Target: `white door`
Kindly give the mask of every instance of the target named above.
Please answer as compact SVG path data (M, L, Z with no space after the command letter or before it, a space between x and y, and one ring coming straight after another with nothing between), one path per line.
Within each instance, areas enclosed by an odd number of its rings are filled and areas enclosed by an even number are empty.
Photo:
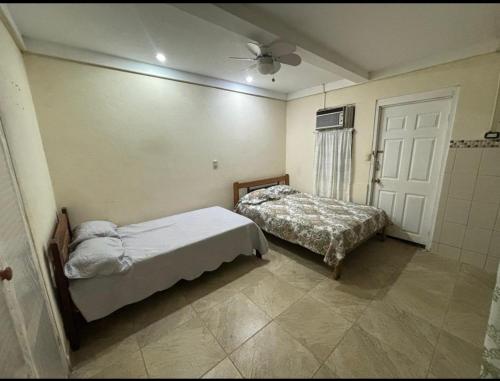
M374 188L372 203L385 211L393 223L388 229L387 234L396 237L422 244L428 244L433 223L433 209L437 195L442 156L447 136L448 120L451 109L451 98L446 99L430 100L404 104L383 106L379 111L379 132L375 165Z
M0 285L0 332L1 336L0 347L0 369L2 378L30 378L35 376L29 367L22 350L19 339L11 312L16 307L12 307L10 301L11 297L9 294L8 286L5 282L9 282L5 279ZM0 260L0 266L4 265Z
M58 378L67 376L67 367L60 348L51 316L51 311L47 304L37 260L33 251L22 209L22 202L15 178L15 172L10 159L7 141L0 120L0 270L10 267L13 271L12 279L1 281L0 288L0 348L0 377L28 377Z

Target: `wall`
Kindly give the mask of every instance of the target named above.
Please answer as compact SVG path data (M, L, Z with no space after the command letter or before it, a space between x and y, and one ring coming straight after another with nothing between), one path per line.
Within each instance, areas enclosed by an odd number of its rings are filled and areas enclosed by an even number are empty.
M462 147L466 144L459 143L459 148L450 148L446 164L443 186L433 239L432 251L444 256L485 269L490 272L497 272L500 255L500 143L492 143L497 147Z
M34 107L22 56L2 22L0 23L0 115L10 149L29 225L33 239L37 258L32 258L36 269L42 267L42 280L49 284L49 278L45 264L44 251L52 232L56 216L56 206L50 177L43 148ZM30 327L37 336L32 338L40 341L37 345L40 352L50 357L53 362L53 351L58 351L57 347L44 346L45 338L55 333L50 331L50 320L48 315L35 317L35 324L41 325L36 329ZM66 373L65 364L52 363L52 372L44 376L62 376ZM52 290L48 287L48 292L51 305L57 310ZM40 290L31 290L26 284L24 292L40 293ZM59 318L57 322L60 333L62 325ZM49 314L49 311L45 310L44 314ZM43 296L46 290L41 290Z
M27 54L25 59L58 206L67 206L73 224L90 219L108 219L120 224L127 224L197 208L216 205L232 208L232 182L239 180L247 180L283 174L285 169L285 103L280 101L76 63ZM219 169L212 169L213 159L219 160Z
M494 53L436 66L405 74L332 91L327 93L326 107L356 103L355 131L353 153L353 179L352 200L358 202L365 203L369 177L370 161L366 159L371 150L376 101L380 99L456 86L460 86L460 92L452 135L452 139L481 139L484 133L490 128L500 70L500 53ZM286 169L290 176L291 185L303 191L312 192L315 113L318 109L323 107L323 95L316 95L287 102Z

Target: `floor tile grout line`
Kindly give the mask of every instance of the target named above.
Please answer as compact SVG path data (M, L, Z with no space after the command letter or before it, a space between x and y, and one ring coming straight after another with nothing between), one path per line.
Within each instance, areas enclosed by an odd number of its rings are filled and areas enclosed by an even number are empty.
M323 364L331 370L326 363L326 362L331 356L336 349L341 343L344 339L348 332L356 325L363 315L362 313L361 313L348 330L344 334L342 338L335 347L330 353L326 359ZM434 356L435 352L442 330L442 326L444 323L444 319L440 327L436 327L440 329L439 330L438 337L436 341L436 345L433 348L433 352L429 366L429 367L426 373L427 378ZM363 312L369 309L376 300L376 298L385 290L381 289L374 296L372 300L368 304L363 311ZM453 285L453 289L449 298L445 314L444 317L448 312L449 306L451 303L451 299L457 283L457 279L456 278ZM433 324L426 319L420 318L421 319L429 324ZM406 311L409 314L418 318L419 317L410 312Z
M455 284L454 282L453 290L450 296L447 306L446 312L439 332L438 339L436 346L435 346L430 365L427 374L427 378L431 370L436 354L437 345L439 344L439 341L443 333L450 335L464 341L469 344L476 347L481 350L482 349L466 340L451 333L444 329L444 326L446 319L451 307L453 296L455 295L455 291L458 283L460 279L459 278L460 274L462 274L462 264L460 264L459 269L456 275ZM479 270L484 271L483 268Z
M199 311L194 307L194 303L195 303L200 300L209 295L209 294L205 295L201 298L189 304L197 313L203 313L213 309L214 308L218 307L227 302L238 294L242 294L246 296L248 299L248 296L242 292L252 286L248 286L241 289L235 291L233 295L232 295L227 299L221 302L215 303L214 305L203 311ZM270 276L274 276L275 275L268 270L265 270L270 273L269 275L265 275L263 279ZM214 291L215 292L222 289L229 284L230 283L228 283ZM255 304L253 301L251 302Z
M151 378L150 373L149 375L149 371L146 364L143 352L142 353L142 348L139 349L143 363L146 373L146 375L148 379Z
M245 290L252 286L249 286L239 292L249 299L252 303L254 305L267 315L271 319L267 323L229 353L228 354L224 348L223 349L226 353L228 358L232 361L230 358L230 355L237 351L241 347L247 342L255 336L269 325L274 322L287 332L294 340L298 340L286 330L282 327L276 319L278 317L285 312L295 304L304 298L308 293L308 291L304 292L304 293L300 298L295 301L283 311L279 314L274 317L268 315L266 311L262 310L251 298L244 294L244 290ZM284 283L291 284L285 280L280 278ZM207 327L212 335L215 336L209 328ZM279 277L277 275L271 272L273 276ZM236 365L234 364L237 370L241 373ZM316 358L312 352L310 353ZM306 347L309 352L310 349ZM220 303L219 306L224 303ZM296 288L293 284L292 286ZM195 311L197 314L199 312ZM302 345L304 344L298 342ZM214 308L218 306L214 306Z
M225 359L229 360L236 370L243 380L243 378L244 378L240 371L231 359L228 354L228 356L227 356L216 364L216 365L208 370L199 377L201 379L210 372L223 362Z
M213 367L209 369L197 378L201 379L207 374L214 369L219 365L227 358L229 357L227 356L225 357L214 365Z
M241 379L245 378L238 367L236 365L230 357L229 355L227 358L232 364L237 371L240 375L243 378Z
M436 340L436 343L433 349L429 364L425 377L428 378L436 355L437 348L439 344L443 330L444 330L444 326L451 304L452 300L458 281L458 276L460 273L460 269L455 276L455 280L454 282L452 291L449 298L443 318L442 322L439 328L438 336Z
M251 336L239 345L233 350L228 354L228 357L235 353L238 350L245 344L259 333L272 323L274 322L274 320L270 320L270 321L257 331Z
M303 295L289 306L283 311L279 314L274 317L274 318L266 313L266 311L262 310L251 298L244 294L248 299L269 317L270 321L242 343L237 347L229 354L228 353L228 358L241 347L247 342L255 336L269 325L274 322L282 329L286 332L295 340L305 347L313 356L314 358L318 360L311 351L310 349L301 343L290 333L286 329L282 327L276 319L281 315L288 310L294 305L304 298L308 293L306 290ZM279 279L293 287L297 288L285 280L279 277L279 278ZM319 360L320 366L313 374L313 376L318 369L322 366ZM277 275L271 272L273 276L278 277ZM235 365L236 369L239 371L238 367ZM243 293L244 289L240 292ZM246 287L248 288L252 286Z
M275 319L297 302L302 299L307 295L309 291L305 291L294 286L289 283L289 282L268 270L272 276L275 276L282 281L295 288L300 291L304 291L304 293L300 298L295 301L283 311L279 314L273 318L273 317L269 315L261 308L249 297L243 292L252 286L247 287L238 291L226 301L219 303L208 309L204 312L207 312L228 302L240 293L250 300L250 302L254 305L267 316L271 319L267 323L229 353L226 350L221 344L214 333L210 329L205 323L201 316L200 317L201 312L197 311L192 304L190 304L196 315L202 323L204 327L208 330L225 353L227 358L229 358L231 362L230 355L237 351L238 349L260 332L273 322L277 324L283 329ZM220 362L206 372L202 376L209 372L219 364ZM233 362L233 364L240 374L241 373L237 366ZM294 340L297 339L291 335ZM312 352L310 353L316 358ZM308 351L311 350L307 347ZM317 285L313 287L314 289Z
M347 335L349 331L351 331L353 327L357 324L358 320L362 317L361 313L360 316L352 322L351 326L345 331L341 338L328 355L322 363L321 366L325 366L329 369L336 374L326 363L327 361L343 341ZM372 300L369 304L363 311L363 312L370 307L368 306L374 301Z
M343 341L347 335L357 323L359 319L363 316L362 312L352 323L350 327L345 331L341 338L331 351L325 358L318 369L313 375L314 376L319 370L323 366L325 366L336 375L338 376L326 363L328 360ZM363 312L367 310L374 301L374 299L372 299L363 311ZM314 296L310 296L312 297L316 300L319 300L315 298L314 297ZM325 304L327 304L321 301L320 301L321 303Z
M222 349L227 356L218 363L204 373L200 378L202 377L213 369L221 362L227 357L233 364L242 377L244 378L239 368L233 362L229 356L236 351L248 341L256 335L275 320L273 318L266 314L270 319L266 324L245 340L239 345L230 352L227 352L215 335L205 323L203 319L201 318L200 313L193 308L198 319L202 322L203 326L207 329L214 338L218 344ZM213 308L218 307L227 302L235 296L233 296L228 300L213 307ZM243 294L246 297L255 305L253 301L245 295ZM256 307L258 308L265 313L265 311L263 311L257 306ZM241 291L237 293L242 293Z
M217 338L216 336L208 326L197 311L193 309L195 311L196 317L202 324L205 329L207 329L210 334L221 348L226 355L227 358L228 354L224 347ZM214 368L212 366L212 368L210 370Z
M261 328L253 334L242 343L244 343L247 341L261 330L271 322L275 320L269 315L261 308L251 299L241 291L239 291L234 295L230 298L224 302L220 303L217 305L205 311L206 312L218 307L221 307L223 304L228 303L233 299L239 294L248 299L252 304L255 307L260 311L265 314L265 316L269 318L269 322L268 322ZM195 309L195 312L199 318L203 321L203 319ZM214 337L216 335L211 331L209 327L207 325L207 328ZM229 355L234 352L234 350L227 354ZM223 348L226 353L227 353L224 348Z

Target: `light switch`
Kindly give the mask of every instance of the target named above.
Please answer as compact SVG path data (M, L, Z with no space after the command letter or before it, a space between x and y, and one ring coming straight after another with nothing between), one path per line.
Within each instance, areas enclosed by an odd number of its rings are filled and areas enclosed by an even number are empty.
M212 161L213 169L218 169L218 160L214 160Z

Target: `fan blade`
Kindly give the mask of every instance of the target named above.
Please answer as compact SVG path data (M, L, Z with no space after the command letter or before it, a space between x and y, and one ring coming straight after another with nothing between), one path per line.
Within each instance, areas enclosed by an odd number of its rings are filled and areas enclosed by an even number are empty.
M296 47L294 44L280 40L277 40L273 42L267 47L267 52L271 54L275 57L279 57L293 53L296 49Z
M253 64L248 67L247 66L247 70L254 70L252 69L257 68L258 64L259 63L255 63Z
M298 66L301 62L301 57L298 55L293 53L291 54L290 54L275 58L276 61L281 63L294 66Z
M256 56L262 55L261 54L261 49L259 44L252 42L248 42L246 46L249 51Z
M231 59L242 60L255 61L255 59L254 58L250 58L234 57L227 57Z

